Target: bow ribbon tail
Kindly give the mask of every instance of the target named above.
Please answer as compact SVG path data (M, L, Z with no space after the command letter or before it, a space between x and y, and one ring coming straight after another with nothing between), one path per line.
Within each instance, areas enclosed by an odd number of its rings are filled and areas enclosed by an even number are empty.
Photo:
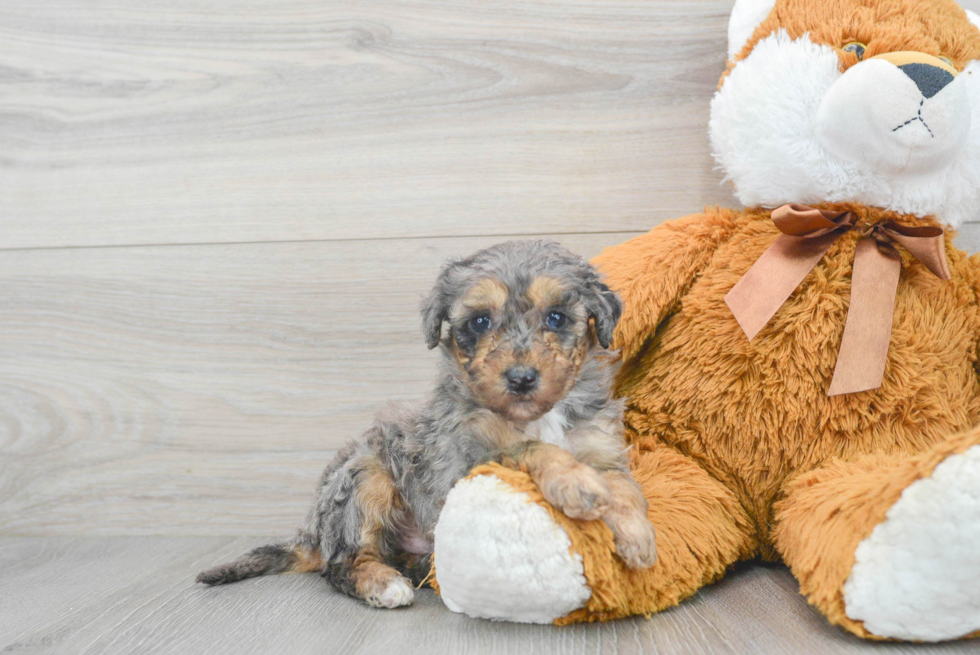
M833 396L879 388L882 382L890 339L896 294L901 270L901 258L893 245L867 237L857 241L853 266L850 303L841 344L828 395Z
M859 240L856 247L852 276L851 300L834 375L827 395L831 396L874 389L881 387L890 339L896 294L902 265L899 253L894 244L901 245L939 279L948 280L951 274L945 251L944 230L935 226L905 226L891 220L875 227L869 236Z
M734 286L725 297L725 301L750 341L756 336L820 260L842 232L832 230L826 234L809 238L781 234Z

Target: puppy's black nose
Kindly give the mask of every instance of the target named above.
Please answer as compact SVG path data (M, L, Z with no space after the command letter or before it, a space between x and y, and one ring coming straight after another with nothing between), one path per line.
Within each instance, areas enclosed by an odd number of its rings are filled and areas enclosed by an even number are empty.
M531 392L536 388L538 380L538 371L533 368L521 365L517 365L512 367L505 372L504 376L507 381L508 388L512 393L521 394L527 394Z
M953 75L937 66L921 63L908 63L898 67L915 83L922 94L927 99L932 97L955 79Z

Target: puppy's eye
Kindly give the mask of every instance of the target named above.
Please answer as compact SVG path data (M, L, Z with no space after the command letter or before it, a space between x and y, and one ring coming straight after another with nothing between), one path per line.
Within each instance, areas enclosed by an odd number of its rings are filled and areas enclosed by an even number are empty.
M567 321L567 317L563 313L556 311L551 311L545 318L545 324L552 329L559 329L565 325Z
M490 329L492 324L489 316L484 313L473 318L469 321L469 325L473 332L478 334L482 334L486 332Z
M866 49L866 45L859 42L852 42L843 46L842 51L855 54L859 60L863 59Z

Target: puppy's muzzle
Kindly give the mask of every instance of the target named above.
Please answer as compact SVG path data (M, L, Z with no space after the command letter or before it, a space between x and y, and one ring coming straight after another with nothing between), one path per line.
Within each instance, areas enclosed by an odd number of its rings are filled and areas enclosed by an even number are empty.
M539 372L534 368L521 365L516 365L508 369L504 374L509 392L519 395L528 395L536 389L538 384Z

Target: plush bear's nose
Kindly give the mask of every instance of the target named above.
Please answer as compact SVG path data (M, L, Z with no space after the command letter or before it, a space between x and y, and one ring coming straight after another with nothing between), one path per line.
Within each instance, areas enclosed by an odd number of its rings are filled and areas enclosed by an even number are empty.
M898 66L916 85L925 98L931 98L946 86L954 80L954 76L945 70L933 65L922 63L910 63Z
M927 99L933 97L954 80L958 71L949 60L917 51L897 51L879 54L865 61L883 60L892 64L898 68L910 79L914 82L922 95Z

